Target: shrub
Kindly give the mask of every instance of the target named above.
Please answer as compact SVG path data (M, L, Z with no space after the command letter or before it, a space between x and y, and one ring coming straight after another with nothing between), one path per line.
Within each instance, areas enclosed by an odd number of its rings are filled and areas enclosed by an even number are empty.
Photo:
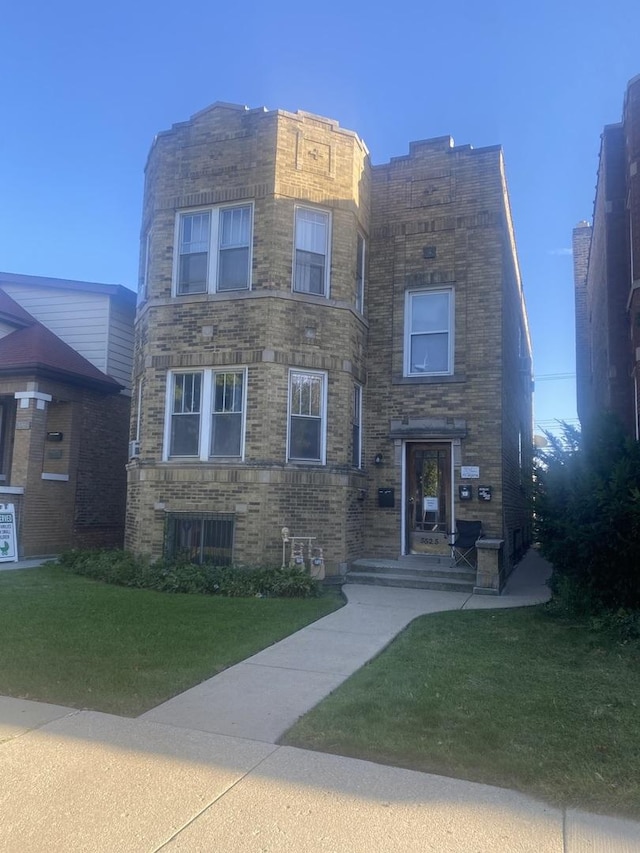
M563 599L565 608L593 613L623 609L633 611L640 609L640 573L637 568L640 549L640 445L626 436L620 424L611 416L605 416L583 436L566 425L563 439L548 435L551 449L536 462L536 510L537 530L543 553L554 566L552 589L555 596Z
M295 568L285 568L219 567L206 564L198 565L184 561L163 560L152 563L148 560L120 550L102 551L89 551L74 550L63 553L57 563L65 570L97 580L113 584L173 593L204 594L232 597L262 596L307 598L317 596L320 591L320 584L306 573Z

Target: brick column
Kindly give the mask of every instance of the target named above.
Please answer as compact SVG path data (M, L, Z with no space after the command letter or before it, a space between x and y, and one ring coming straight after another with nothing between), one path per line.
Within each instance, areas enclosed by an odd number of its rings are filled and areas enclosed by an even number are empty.
M43 466L44 448L47 414L46 407L52 396L37 391L29 387L33 383L28 383L27 390L14 393L17 401L11 473L11 487L22 487L24 492L19 503L19 522L17 526L18 540L18 555L29 553L29 532L32 519L37 516L37 504L41 489L41 475Z
M503 553L504 539L480 539L476 542L477 556L477 568L476 585L474 589L474 594L481 594L500 595L503 577Z
M13 450L13 459L11 473L11 485L27 488L30 480L34 480L39 483L42 470L46 424L46 404L52 400L50 395L29 389L21 392L15 392L15 397L18 402L16 413Z

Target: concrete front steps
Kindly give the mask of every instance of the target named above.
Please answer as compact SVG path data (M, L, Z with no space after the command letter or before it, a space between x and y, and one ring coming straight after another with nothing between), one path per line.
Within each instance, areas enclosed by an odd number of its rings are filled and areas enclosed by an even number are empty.
M346 583L371 584L398 587L472 593L476 582L476 571L471 569L453 566L450 557L426 555L407 555L396 560L367 558L355 560L344 578Z

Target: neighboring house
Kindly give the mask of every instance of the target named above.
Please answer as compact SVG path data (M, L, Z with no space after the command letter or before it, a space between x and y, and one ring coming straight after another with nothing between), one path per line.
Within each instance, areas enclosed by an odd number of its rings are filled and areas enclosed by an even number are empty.
M614 412L631 435L640 438L640 393L638 372L640 368L640 75L629 82L625 93L622 122L605 127L602 133L592 227L588 222L580 222L573 232L574 274L576 314L576 360L578 413L583 429L587 429L595 416L604 411Z
M14 503L18 518L18 554L23 557L51 555L71 547L122 547L126 498L126 470L135 293L120 286L0 273L0 503Z
M278 563L282 553L281 529L318 538L330 573L342 571L357 558L449 553L448 537L457 518L482 519L487 537L502 541L501 581L531 540L530 494L532 434L530 341L500 147L455 146L449 136L410 144L410 154L372 168L367 149L356 134L321 116L216 104L155 137L146 168L128 494L127 546L154 556L187 551L195 559L227 559L246 564Z

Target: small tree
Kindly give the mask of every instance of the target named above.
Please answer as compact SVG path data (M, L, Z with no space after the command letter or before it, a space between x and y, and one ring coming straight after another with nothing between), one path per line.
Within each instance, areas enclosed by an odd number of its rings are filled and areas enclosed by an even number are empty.
M619 422L611 415L605 415L584 435L564 423L562 438L546 434L550 447L536 459L536 512L537 530L543 553L554 566L553 589L569 584L578 599L590 610L640 607L640 445L626 436Z

